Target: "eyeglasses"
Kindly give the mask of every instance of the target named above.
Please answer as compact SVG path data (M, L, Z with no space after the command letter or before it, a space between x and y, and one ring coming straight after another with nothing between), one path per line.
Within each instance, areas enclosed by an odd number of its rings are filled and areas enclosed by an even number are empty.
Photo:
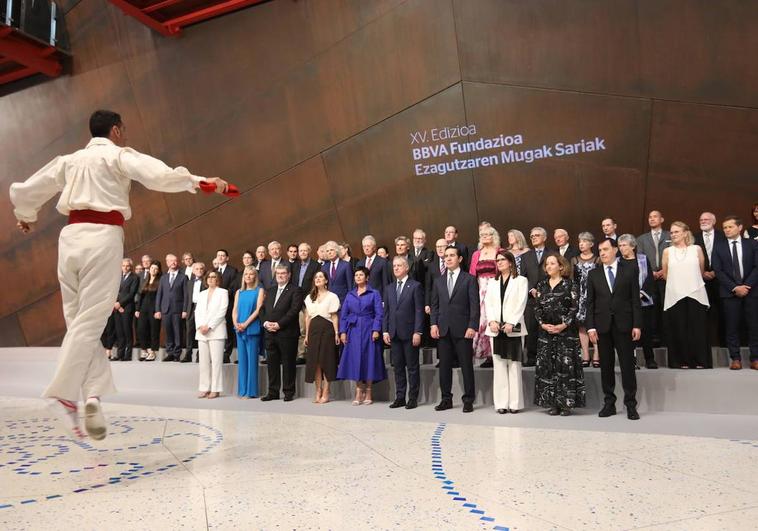
M538 234L532 234L531 233L530 238L536 238L542 236Z

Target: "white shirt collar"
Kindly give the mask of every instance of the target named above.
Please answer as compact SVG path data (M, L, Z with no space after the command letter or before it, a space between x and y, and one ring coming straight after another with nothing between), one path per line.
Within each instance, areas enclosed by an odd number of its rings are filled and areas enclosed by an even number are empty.
M408 275L406 275L400 279L396 279L396 283L399 282L403 284L405 284L409 278Z

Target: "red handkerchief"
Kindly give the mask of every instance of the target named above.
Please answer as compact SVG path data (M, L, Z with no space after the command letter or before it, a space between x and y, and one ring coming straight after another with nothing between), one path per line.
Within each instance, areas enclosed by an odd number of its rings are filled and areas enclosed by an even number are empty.
M203 181L199 183L200 190L205 193L209 194L215 192L216 186L212 183ZM233 184L228 184L227 191L222 194L228 197L239 197L240 193L239 189Z

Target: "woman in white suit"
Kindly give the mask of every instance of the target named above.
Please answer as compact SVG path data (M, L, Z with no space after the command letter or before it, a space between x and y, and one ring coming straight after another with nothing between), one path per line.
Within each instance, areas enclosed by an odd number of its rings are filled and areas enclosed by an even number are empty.
M527 278L518 274L515 257L511 252L499 248L496 255L497 276L489 280L485 296L485 304L488 323L486 333L492 343L494 377L493 386L494 406L499 414L516 413L524 407L524 399L522 383L522 369L521 356L524 338L527 334L524 317L528 293L528 283Z
M228 295L227 290L220 287L220 275L215 271L211 271L206 278L208 289L200 292L195 309L196 339L199 347L199 398L206 398L213 399L218 397L223 387L223 380L222 369L225 341L227 337L226 322L226 313L228 305Z

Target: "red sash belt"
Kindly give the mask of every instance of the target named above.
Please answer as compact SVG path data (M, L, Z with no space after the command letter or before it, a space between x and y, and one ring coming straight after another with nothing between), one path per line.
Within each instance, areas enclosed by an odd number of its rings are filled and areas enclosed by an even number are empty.
M112 225L123 226L124 222L124 217L120 212L116 211L102 212L87 209L85 210L74 210L70 211L68 221L69 224L80 223L90 223Z

